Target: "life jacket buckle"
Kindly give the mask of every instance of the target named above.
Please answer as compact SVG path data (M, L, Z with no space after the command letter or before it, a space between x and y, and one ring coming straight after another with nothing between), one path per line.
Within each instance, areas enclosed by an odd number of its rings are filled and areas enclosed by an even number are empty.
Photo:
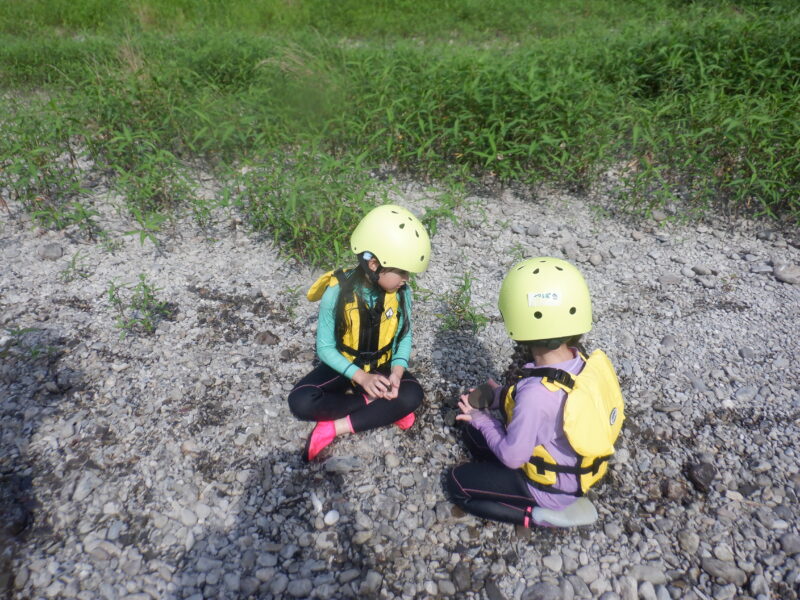
M558 369L552 376L548 375L547 378L553 382L561 385L571 389L574 387L574 380L572 376L566 371Z

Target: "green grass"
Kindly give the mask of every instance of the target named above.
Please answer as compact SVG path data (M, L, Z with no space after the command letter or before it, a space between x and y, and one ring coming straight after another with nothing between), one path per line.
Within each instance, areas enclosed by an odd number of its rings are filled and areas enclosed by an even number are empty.
M487 316L477 311L472 304L472 287L473 279L470 272L464 272L454 293L440 295L439 299L442 304L443 312L436 315L441 321L441 327L443 331L469 330L475 333L485 326L491 320Z
M120 337L123 338L130 333L139 333L152 335L155 331L160 320L171 317L174 311L167 302L159 299L158 294L161 290L150 283L144 273L139 273L137 284L119 284L115 282L110 282L106 293L109 304L116 314L116 325L120 330Z
M485 41L538 37L571 36L586 31L594 31L599 23L612 28L631 19L632 15L649 22L669 15L673 3L661 1L623 1L611 3L601 0L566 0L556 3L545 0L380 0L369 2L361 0L308 0L298 1L276 0L233 0L226 2L215 0L139 0L127 3L104 2L100 0L7 0L0 18L0 30L9 33L53 30L62 32L81 31L116 31L128 29L169 33L208 26L252 33L280 34L313 31L329 38L343 37L364 39L408 37L418 39Z
M0 12L0 107L7 116L0 125L0 185L48 227L91 226L93 215L76 163L81 156L112 176L140 235L152 240L167 217L186 211L205 224L213 209L195 201L187 162L202 159L228 183L219 201L242 210L252 228L266 231L292 257L328 266L343 256L349 231L367 205L382 201L368 173L386 165L419 176L463 183L489 174L503 181L554 182L583 187L610 165L626 165L620 199L645 210L678 197L699 210L715 210L720 206L798 223L800 215L800 11L792 1L684 2L679 0L602 2L464 1L391 2L258 0L243 2L141 0L127 4L58 0L9 0ZM322 233L310 238L303 227Z
M310 148L287 153L278 152L270 157L270 162L260 164L235 178L233 194L234 201L246 216L251 226L258 231L269 231L286 256L320 265L342 264L351 254L347 232L353 231L360 218L375 202L376 182L367 176L361 163L363 156L346 155L340 159ZM386 203L384 199L376 203Z

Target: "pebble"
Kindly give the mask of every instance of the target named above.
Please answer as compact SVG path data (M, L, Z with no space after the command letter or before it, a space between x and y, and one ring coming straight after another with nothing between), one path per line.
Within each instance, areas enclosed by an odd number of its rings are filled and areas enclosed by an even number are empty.
M681 549L687 554L692 555L696 553L699 547L700 541L700 537L696 532L682 528L677 535Z
M360 593L372 594L376 593L381 586L383 578L379 573L373 570L369 570L360 588Z
M179 518L181 523L186 526L192 526L197 523L197 517L194 512L187 508L182 508L180 511Z
M47 243L39 247L37 253L40 259L53 261L63 257L64 251L61 245L57 243Z
M793 555L800 554L800 535L792 533L788 533L780 536L780 542L782 550L788 555Z
M773 266L766 264L753 264L750 268L750 272L753 273L760 274L773 273Z
M729 546L725 544L718 544L714 549L714 555L717 559L728 562L733 562L734 558L733 552Z
M356 579L360 576L360 571L357 569L350 569L344 571L340 574L338 579L340 583L345 584Z
M226 589L235 592L239 591L241 579L238 573L226 573L223 577L223 579Z
M748 402L752 400L757 396L758 392L758 386L744 386L736 391L734 397L739 402Z
M658 600L657 593L656 595L655 589L652 583L648 581L643 581L638 588L638 598L641 600Z
M752 594L756 596L763 595L768 596L771 594L769 584L765 577L761 574L757 574L750 579L749 585L749 589Z
M752 361L755 357L755 353L752 348L748 347L743 347L739 349L739 355L746 361Z
M454 585L450 580L445 579L438 582L438 593L444 596L454 596L456 593L456 589Z
M560 572L563 565L563 561L560 555L556 554L553 554L546 556L542 559L542 563L549 569L555 572Z
M362 469L361 468L361 463L356 457L332 457L324 463L325 471L329 473L348 473Z
M289 585L289 580L287 576L281 573L275 576L269 584L269 590L274 596L278 596L282 595ZM298 582L296 585L297 590L302 584ZM307 579L306 582L310 583ZM289 593L293 595L292 592Z
M712 576L715 577L725 583L732 583L739 586L743 585L747 579L746 573L733 564L714 558L705 558L701 560L702 569Z
M270 346L278 344L280 342L280 338L276 335L270 331L263 331L256 334L254 338L254 343L262 345L270 345Z
M576 573L581 579L584 583L589 584L597 580L600 574L599 569L597 565L587 565L581 567L577 569Z
M773 271L775 276L779 281L795 285L800 284L800 265L784 265L776 266Z
M102 480L92 471L86 471L78 481L72 495L72 500L75 502L81 502L90 496L95 489L102 484Z
M665 273L658 278L659 283L663 286L677 285L682 282L682 278L680 275L672 273Z
M687 469L690 482L694 485L697 490L703 493L708 493L710 490L710 486L716 477L716 470L714 466L708 463L693 463L688 465Z
M630 574L636 581L647 581L654 585L666 583L666 577L662 568L650 565L636 565L631 569Z
M525 590L522 596L521 600L562 600L563 596L559 587L547 582L537 582Z
M289 582L286 591L288 591L289 595L296 598L308 598L313 588L313 584L311 580L307 579L296 579Z

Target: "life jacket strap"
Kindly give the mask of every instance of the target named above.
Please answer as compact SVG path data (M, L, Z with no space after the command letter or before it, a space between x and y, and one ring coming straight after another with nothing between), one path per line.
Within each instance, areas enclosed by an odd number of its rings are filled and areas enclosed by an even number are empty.
M591 474L595 475L599 470L603 463L609 460L610 455L605 456L596 457L591 464L584 467L578 465L572 466L548 463L540 456L530 458L529 462L536 467L538 473L542 475L547 471L568 474L573 474L579 477L586 474Z
M572 375L567 371L560 369L545 367L536 367L538 368L524 369L523 372L523 378L536 377L545 378L554 383L559 384L567 388L571 391L575 385L575 381Z
M340 352L343 351L355 357L352 362L361 368L366 365L374 366L385 354L391 350L392 346L392 341L383 347L374 352L368 351L360 351L344 344L339 342L336 347Z
M528 478L528 483L537 489L553 494L560 494L580 497L584 495L580 483L580 476L591 473L596 474L603 463L609 459L610 455L595 458L591 465L584 467L579 466L581 459L580 455L578 458L578 464L574 466L566 466L546 463L541 457L533 457L528 461L535 466L539 474L544 474L545 471L550 471L558 473L575 474L579 482L578 489L574 492L570 492L559 489L551 485L541 483Z

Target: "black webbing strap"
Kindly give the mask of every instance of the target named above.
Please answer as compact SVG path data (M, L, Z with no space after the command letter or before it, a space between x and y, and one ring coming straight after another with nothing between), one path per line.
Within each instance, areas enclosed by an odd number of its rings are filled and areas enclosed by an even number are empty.
M551 485L538 482L526 477L530 485L542 491L554 494L561 494L579 497L584 495L580 482L580 476L589 473L596 474L602 464L610 458L610 456L596 457L592 464L586 467L580 467L579 464L582 458L578 456L578 464L574 466L566 466L550 464L545 463L541 457L532 458L528 461L536 467L539 474L543 474L548 470L554 472L572 474L577 475L579 484L576 492L569 492L558 489Z
M560 369L545 367L536 367L538 368L526 369L523 370L523 377L536 377L545 378L552 382L557 383L566 387L570 390L574 389L575 381L572 375L566 371Z
M545 462L542 457L531 457L528 462L536 467L538 473L543 475L547 471L559 473L572 474L579 476L591 473L596 474L603 463L610 459L610 455L595 458L592 464L582 467L578 465L570 466L554 464Z
M338 345L339 350L351 355L355 357L352 362L361 368L369 364L372 368L392 347L392 342L391 342L374 352L362 352L343 344Z

